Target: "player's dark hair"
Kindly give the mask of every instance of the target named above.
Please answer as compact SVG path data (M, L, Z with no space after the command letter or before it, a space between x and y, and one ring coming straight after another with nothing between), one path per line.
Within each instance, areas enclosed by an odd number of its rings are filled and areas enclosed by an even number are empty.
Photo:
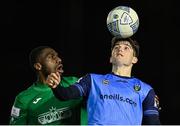
M138 57L139 55L139 47L140 49L139 43L131 38L125 38L113 37L111 41L111 49L113 49L117 42L122 41L128 41L131 45L135 53L135 56Z
M43 50L47 48L51 48L48 46L40 46L35 48L30 52L29 56L29 60L31 68L34 70L34 64L37 63L39 58L42 53Z

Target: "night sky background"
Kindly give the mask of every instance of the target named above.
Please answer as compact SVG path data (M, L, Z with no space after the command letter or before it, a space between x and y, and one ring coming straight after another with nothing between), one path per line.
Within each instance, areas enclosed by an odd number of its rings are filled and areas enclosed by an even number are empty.
M55 49L59 53L63 60L64 68L64 76L82 76L87 73L107 73L111 71L111 64L109 63L110 51L110 43L112 36L107 29L106 24L107 15L112 8L122 5L131 6L138 14L140 22L139 29L133 37L139 42L141 47L140 50L139 62L133 67L133 75L150 84L151 84L160 100L160 105L162 109L160 112L160 118L163 125L174 124L180 124L179 114L180 112L180 92L179 87L180 83L178 79L180 72L179 41L180 17L178 0L165 1L151 0L100 0L51 0L47 1L35 0L4 0L0 2L1 9L0 20L1 31L0 38L1 47L0 51L1 57L1 73L0 80L1 84L0 103L0 124L8 124L10 112L16 95L21 91L24 90L32 84L36 79L36 77L29 65L29 61L28 56L30 51L35 47L42 45L48 45Z

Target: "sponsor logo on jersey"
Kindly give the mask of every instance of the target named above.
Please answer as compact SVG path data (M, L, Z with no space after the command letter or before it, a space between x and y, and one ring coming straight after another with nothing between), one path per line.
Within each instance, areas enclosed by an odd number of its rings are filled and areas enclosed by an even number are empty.
M37 99L32 102L35 104L36 104L43 98L35 98Z
M20 113L20 108L18 108L14 106L13 105L11 112L11 116L15 117L19 117Z
M106 79L101 82L105 85L108 85L109 84L109 80Z
M108 94L110 95L104 94L100 94L100 99L107 100L119 100L119 101L127 103L133 105L135 108L137 105L137 103L131 99L130 98L126 98L122 96L119 94Z
M39 123L42 124L46 124L54 122L60 120L68 118L72 116L72 113L69 107L61 108L62 109L57 109L54 107L52 107L48 110L50 111L39 115L38 120Z
M140 91L141 89L141 85L139 84L135 84L134 87L135 92L136 91Z

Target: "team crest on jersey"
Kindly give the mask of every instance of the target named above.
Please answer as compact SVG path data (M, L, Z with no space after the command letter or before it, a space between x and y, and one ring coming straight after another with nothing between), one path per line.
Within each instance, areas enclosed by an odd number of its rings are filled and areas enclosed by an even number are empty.
M106 79L101 82L105 85L108 85L109 84L109 80Z
M141 85L139 84L135 84L134 87L135 92L136 91L140 91L141 89Z

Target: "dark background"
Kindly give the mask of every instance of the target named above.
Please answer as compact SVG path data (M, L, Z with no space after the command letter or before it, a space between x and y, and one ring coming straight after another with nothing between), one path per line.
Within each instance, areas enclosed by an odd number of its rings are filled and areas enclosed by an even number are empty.
M180 60L178 51L179 47L179 22L180 17L178 1L138 0L100 0L51 0L47 1L19 0L6 0L0 2L1 14L1 29L0 45L1 63L1 73L0 80L1 84L0 103L0 124L8 124L9 120L10 111L16 95L21 91L25 89L33 83L36 79L34 74L29 67L28 56L30 50L39 45L48 45L56 49L60 54L63 59L65 73L63 75L72 75L81 76L89 72L104 73L111 71L111 64L109 64L110 48L110 44L111 36L106 27L106 21L107 15L112 8L121 5L127 5L132 7L139 14L140 24L138 31L134 36L141 46L139 61L133 70L135 76L152 85L160 99L160 104L162 108L160 112L160 117L162 124L180 124L179 116L180 110L180 102L179 98L180 94L178 77L179 73L179 66Z

